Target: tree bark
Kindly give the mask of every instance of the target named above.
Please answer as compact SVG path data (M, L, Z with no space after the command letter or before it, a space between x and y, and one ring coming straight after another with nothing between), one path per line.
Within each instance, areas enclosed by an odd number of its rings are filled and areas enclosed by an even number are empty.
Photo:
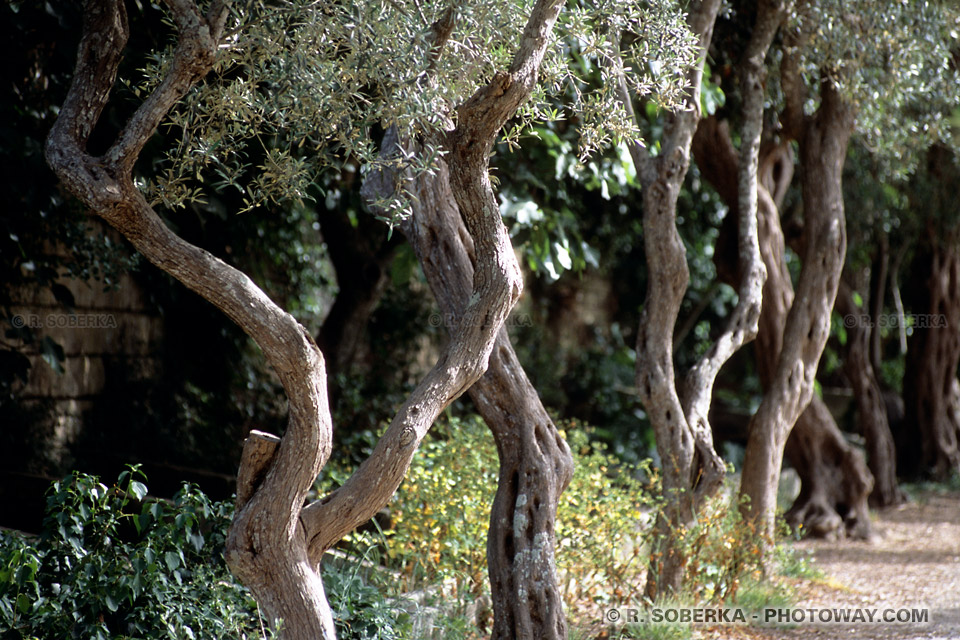
M472 292L460 323L452 330L452 338L435 367L405 403L367 461L337 491L303 509L303 519L309 532L311 558L318 562L325 550L385 505L387 500L371 499L369 487L389 487L388 500L401 481L416 448L438 413L479 379L487 367L498 332L523 287L520 272L488 175L488 159L497 133L532 91L541 61L561 5L559 0L538 0L532 11L510 70L496 73L490 83L479 89L458 108L458 126L447 134L444 145L449 154L452 191L474 245L476 259ZM467 376L459 372L468 365L472 365Z
M809 406L802 413L795 428L801 432L794 443L794 435L787 441L786 454L801 476L803 490L791 512L795 525L803 524L806 530L834 535L835 531L825 528L826 523L838 526L846 522L844 530L859 536L867 515L866 495L870 478L859 452L848 445L820 397L813 396ZM793 162L789 144L766 146L760 165L760 183L758 187L758 226L761 251L768 275L764 284L762 309L755 349L758 373L763 388L768 390L774 378L782 346L786 318L795 298L792 281L784 259L785 243L780 221L779 207L793 177ZM736 178L734 169L737 159L726 125L712 118L702 121L694 140L694 151L703 176L714 185L733 213L738 203L730 200ZM717 272L738 273L737 266L723 265ZM809 446L822 446L822 451L809 450ZM799 520L808 516L810 521Z
M836 539L846 537L865 539L871 534L867 497L872 487L872 477L859 451L848 443L834 421L828 409L817 396L801 414L787 439L785 456L801 478L801 492L785 516L787 523L796 530L817 537Z
M164 79L128 120L104 156L90 156L85 147L107 102L128 35L125 7L120 0L87 1L84 5L84 28L73 82L46 144L47 161L68 190L127 237L145 257L222 310L256 341L281 381L289 401L289 426L279 444L254 433L238 476L243 479L242 500L228 535L226 557L232 571L251 589L270 623L288 640L335 638L333 619L316 569L324 551L384 506L396 490L420 441L438 414L483 374L503 323L523 287L520 272L488 180L487 156L497 132L530 92L561 3L555 0L538 2L533 9L512 66L460 107L459 124L449 137L456 197L467 229L474 242L476 259L471 300L438 362L404 404L371 455L339 490L303 508L303 504L317 474L330 455L332 434L323 357L315 342L293 317L281 310L247 276L172 233L135 187L131 172L142 150L172 106L213 67L227 14L227 2L213 0L205 17L191 0L171 0L167 2L179 31L178 43Z
M930 219L914 262L913 289L915 297L914 308L919 312L908 346L904 382L905 426L907 431L901 434L897 441L903 472L912 477L929 473L934 479L943 480L960 471L960 424L956 401L957 372L960 361L960 230L945 231Z
M745 120L737 183L738 255L743 268L738 281L739 300L721 337L687 375L681 391L674 382L673 331L689 278L684 249L676 227L676 201L688 166L691 143L700 118L699 101L703 57L690 73L691 91L683 110L667 115L659 156L646 156L637 143L629 146L644 192L644 244L648 269L648 289L640 320L636 346L638 391L652 424L661 461L664 503L656 523L658 545L652 553L646 588L647 598L654 599L680 591L686 558L676 542L677 532L693 526L701 502L717 490L723 478L723 464L714 447L708 415L713 386L719 369L733 353L756 336L765 271L760 252L757 233L757 172L761 130L765 55L785 15L785 2L760 2L756 25L740 70L745 100ZM698 36L704 57L709 47L719 2L691 3L688 22L693 33ZM621 81L621 101L632 115L630 99Z
M842 170L848 142L855 120L855 112L826 77L820 83L820 108L810 117L802 112L807 92L799 70L798 49L802 42L792 35L780 70L786 105L781 117L786 137L799 140L802 175L801 189L804 207L803 264L794 299L783 326L781 347L775 370L760 406L751 423L743 465L740 494L748 499L744 513L773 545L777 489L785 445L794 425L812 399L817 366L829 333L830 319L846 251L846 238L842 188ZM810 428L830 428L830 424L810 421ZM810 490L809 496L819 496L825 492ZM801 441L824 442L825 437ZM811 460L820 460L811 451ZM819 477L828 478L825 471Z
M872 336L880 330L871 328L871 315L861 313L854 301L853 292L857 289L846 281L855 277L845 270L841 283L835 308L843 319L847 335L846 353L844 359L844 372L851 385L856 403L858 429L865 439L867 454L867 463L874 480L873 488L869 496L870 505L877 507L885 507L902 503L906 498L898 486L896 468L896 453L882 391L871 360Z
M563 639L568 635L555 566L555 519L560 496L573 474L573 456L546 411L517 358L504 328L500 330L487 372L468 392L495 438L500 464L498 486L491 513L487 552L494 620L491 639ZM449 171L442 159L433 174L414 177L408 187L413 194L413 215L400 226L414 249L450 330L460 322L467 302L473 269L474 246L463 224L449 184ZM390 194L397 180L378 171L371 173L363 188L368 202ZM382 154L399 144L395 129L389 130L384 140Z
M143 255L229 315L261 346L267 359L280 378L290 402L289 427L281 444L268 458L273 462L270 474L247 470L240 475L263 479L259 489L238 513L236 522L249 521L259 534L250 538L249 551L260 564L260 571L241 572L271 620L285 620L286 638L333 638L333 623L319 576L310 566L304 544L296 544L299 507L330 450L331 427L326 399L323 357L311 338L291 316L282 311L246 276L206 252L181 240L166 227L133 184L132 169L143 147L173 104L212 67L226 16L225 4L214 1L205 17L192 2L168 2L180 33L174 60L161 84L131 117L105 155L95 158L86 152L86 144L108 100L128 35L126 11L121 1L84 3L84 25L74 80L47 142L47 160L66 188L126 236ZM262 461L264 456L248 456L248 460Z

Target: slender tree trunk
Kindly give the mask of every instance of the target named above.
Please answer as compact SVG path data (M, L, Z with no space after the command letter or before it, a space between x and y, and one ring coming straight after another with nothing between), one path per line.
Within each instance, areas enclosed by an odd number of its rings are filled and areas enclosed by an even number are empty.
M745 515L773 542L777 491L784 450L790 431L812 398L817 367L829 333L830 319L846 251L846 239L841 180L848 140L854 125L854 111L827 79L821 83L821 106L813 116L804 115L805 90L796 58L785 53L782 76L787 104L783 117L786 133L799 139L802 174L802 192L804 207L803 265L794 299L784 323L778 361L760 407L752 420L744 460L740 494L748 498Z
M905 427L908 431L899 438L898 445L902 445L904 473L914 476L928 473L938 480L960 472L960 423L957 419L955 392L960 351L960 231L944 232L931 220L914 262L913 289L915 297L916 323L909 341L904 379Z
M635 144L631 146L632 156L643 186L643 208L644 245L648 270L648 289L640 320L636 345L637 359L636 378L639 395L653 426L661 465L664 502L656 522L656 543L652 551L645 592L651 600L680 591L686 558L675 542L680 530L690 526L695 519L694 491L698 448L704 453L705 481L700 488L705 495L713 494L722 477L722 464L712 445L712 433L697 433L695 429L708 423L704 414L702 424L692 424L687 418L676 382L673 361L673 336L679 309L690 278L684 249L676 227L676 201L689 164L689 146L699 118L699 92L703 59L690 71L692 95L686 102L687 110L668 114L663 141L663 153L654 160ZM710 45L719 1L691 2L688 24L700 41L700 50L705 54ZM621 82L622 102L632 115L631 97Z
M842 318L847 334L847 348L844 360L844 370L851 385L856 402L858 427L866 442L867 464L875 482L868 501L878 508L902 503L906 498L898 486L896 468L896 453L882 391L870 358L872 336L879 330L871 330L871 316L862 312L854 302L853 293L856 289L845 280L855 277L845 270L838 295L836 309Z
M737 179L739 261L743 268L738 281L739 300L724 332L686 377L680 392L674 380L673 332L689 278L683 246L676 228L676 200L688 166L691 143L700 118L699 97L703 59L689 74L693 91L683 111L670 114L665 124L660 155L652 159L635 144L629 148L644 190L644 244L648 269L648 288L637 335L637 389L652 424L661 461L664 504L656 522L657 540L648 571L646 593L650 600L680 591L686 559L676 537L695 523L700 503L718 489L723 477L723 464L714 448L708 415L713 386L720 367L736 350L756 336L765 271L757 238L757 171L762 122L765 55L786 13L786 3L770 1L759 4L757 22L739 71L744 93L744 127ZM713 2L691 3L688 24L699 39L704 58L710 43L719 3ZM621 100L632 116L630 99L621 81Z
M494 617L492 639L562 639L568 634L555 567L555 524L558 501L573 474L573 458L517 358L505 330L501 329L486 373L468 392L495 438L500 464L498 486L491 513L487 555ZM445 319L456 326L469 297L473 268L473 243L466 232L450 188L447 164L441 160L433 175L422 175L412 180L413 214L401 227L414 248ZM365 196L370 201L388 194L397 180L375 171L364 184ZM386 134L382 153L390 153L398 143L394 128Z
M801 431L794 446L787 444L786 453L802 478L803 490L791 513L796 525L803 524L806 529L826 533L825 523L839 527L847 521L846 531L859 535L867 516L866 493L869 489L870 476L858 451L848 445L820 397L814 396L795 427ZM760 184L758 188L758 227L761 252L768 273L763 290L763 301L755 350L759 377L764 389L769 389L776 372L787 316L794 302L794 288L784 259L785 243L780 221L779 206L793 177L793 161L789 145L767 145L760 161ZM732 195L736 177L734 169L737 159L726 125L711 118L702 122L694 141L694 151L702 173L735 212L737 204ZM726 262L718 267L718 273L738 274L736 257L727 255ZM808 450L809 445L823 447L820 451Z

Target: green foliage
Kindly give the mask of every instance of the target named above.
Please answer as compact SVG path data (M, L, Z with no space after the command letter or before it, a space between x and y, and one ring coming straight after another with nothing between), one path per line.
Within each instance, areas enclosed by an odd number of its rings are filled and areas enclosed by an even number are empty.
M398 571L403 578L405 590L413 590L428 585L444 585L456 596L482 596L486 575L486 533L490 508L497 483L498 465L496 452L485 424L477 416L463 419L450 417L434 427L433 436L423 443L390 507L391 528L383 532L387 545L384 555L385 567Z
M828 80L837 84L858 110L858 130L866 142L883 161L887 175L905 176L921 158L922 149L935 142L950 143L952 136L950 118L960 97L960 72L953 57L960 40L960 11L955 3L942 0L822 0L796 4L799 8L793 24L806 30L810 37L803 49L803 71L806 79L816 82L824 71Z
M567 370L561 379L569 413L590 423L605 425L593 429L591 438L605 441L613 454L623 461L638 463L653 451L655 444L646 414L633 390L635 382L635 352L626 342L619 325L615 323L609 327L609 337L599 332L595 335L593 343L571 354Z
M685 575L686 586L696 601L713 602L724 602L736 599L741 580L752 573L760 574L759 560L764 542L762 536L756 532L752 524L744 520L735 502L725 491L707 502L698 514L697 521L692 529L679 532L681 547L690 558Z
M510 176L500 184L501 210L515 246L523 250L530 270L555 281L566 271L580 272L589 266L596 268L600 265L598 251L584 240L581 230L587 218L587 205L579 192L598 192L603 200L626 194L630 188L637 186L635 170L624 145L620 145L581 164L575 154L576 132L562 123L547 123L529 130L533 139L525 139L523 153L502 154L498 162L498 171Z
M224 503L214 503L196 489L186 484L171 502L146 499L147 489L136 466L122 473L115 485L108 487L89 475L77 474L54 484L48 496L44 531L38 540L7 532L0 535L0 620L12 631L3 638L232 638L262 637L256 606L249 594L232 580L222 560L222 549L232 507Z
M818 580L823 578L824 574L813 562L810 552L801 551L786 543L780 543L775 548L775 562L780 575L791 578L802 578L812 580Z
M0 530L0 626L6 629L3 640L46 640L54 638L83 638L118 640L138 638L203 639L269 638L252 597L230 574L221 556L233 511L232 503L212 501L195 487L185 484L171 501L148 499L144 476L134 465L108 487L92 476L77 473L51 486L43 532L38 538ZM409 616L383 594L384 581L372 581L369 556L324 563L323 578L340 637L346 640L397 640L408 637Z
M389 508L390 527L384 530L355 532L345 540L352 549L366 549L372 544L384 544L383 562L387 569L399 572L400 582L390 587L405 592L430 586L461 607L487 592L486 557L486 531L498 473L497 453L485 424L478 416L448 418L437 425L422 445L404 481ZM621 464L602 443L590 442L588 429L582 423L570 422L563 425L575 457L575 476L559 502L557 529L557 557L560 574L566 577L563 595L570 613L611 602L632 592L645 567L644 524L655 507L655 477L647 465L636 467ZM330 465L320 483L324 489L343 480L349 470Z
M483 422L475 415L459 419L449 418L437 426L435 435L424 442L389 510L389 526L352 533L345 542L355 551L381 545L383 567L399 576L380 583L390 596L425 588L458 611L487 592L485 537L497 472L496 452ZM576 421L561 424L575 458L575 475L560 500L556 530L558 570L567 613L575 621L597 620L598 611L636 599L652 548L657 549L651 525L659 507L659 480L649 464L634 466L621 463L602 442L591 439L591 429ZM743 520L729 490L708 501L692 528L676 532L687 566L683 598L692 604L748 603L786 597L781 588L762 579L759 561L763 539ZM778 555L784 574L798 575L810 570L806 560L784 550ZM323 488L343 480L350 469L326 470ZM448 616L446 623L455 629L456 616Z
M410 637L410 615L401 608L396 600L391 601L385 596L382 581L378 584L369 569L375 549L371 547L368 552L359 557L350 555L342 562L325 561L323 568L323 581L336 623L338 637L342 640L401 640Z
M477 416L449 418L436 426L437 432L423 444L389 510L389 527L352 533L346 544L355 551L381 544L384 568L396 572L400 580L383 582L381 587L393 596L419 589L430 589L442 601L460 610L488 591L485 552L487 523L497 475L497 455L484 424ZM575 458L575 475L560 500L556 529L558 571L566 608L572 620L596 620L598 611L636 599L652 548L656 547L651 525L659 507L658 476L648 463L637 466L624 464L601 442L591 438L593 429L572 420L561 425ZM692 603L729 603L779 592L760 578L759 558L762 539L743 520L728 492L723 492L706 504L692 529L676 532L687 564L683 598ZM806 569L806 564L784 551L782 563L792 574ZM323 485L333 485L345 478L349 469L328 470ZM446 621L453 626L455 616Z
M705 63L703 72L700 99L702 113L706 116L714 115L718 109L722 108L726 102L726 96L721 86L717 83L713 82L711 76L713 75L709 65Z
M200 184L205 178L218 190L239 193L243 210L286 201L304 202L313 199L310 187L326 168L358 162L365 172L380 164L374 137L385 127L396 124L403 139L419 135L426 145L424 154L389 160L414 174L431 170L439 151L429 143L457 116L452 109L511 63L533 3L525 0L505 5L487 0L453 6L439 0L414 1L368 0L319 6L308 0L281 3L251 2L231 15L228 40L215 71L174 110L168 124L172 142L155 175L142 176L140 183L151 201L171 208L209 200L211 190ZM561 12L531 100L522 105L505 138L512 145L530 123L554 121L566 115L580 123L580 147L582 156L637 133L616 105L615 83L595 81L609 71L609 55L623 33L629 35L625 53L629 89L667 106L678 104L685 86L685 72L694 57L694 44L678 4L672 0L649 2L574 3ZM155 54L137 76L123 79L130 94L138 100L155 86L173 51L170 47ZM439 56L434 43L432 25L452 10L453 31ZM405 215L407 194L401 191L380 206L390 218Z

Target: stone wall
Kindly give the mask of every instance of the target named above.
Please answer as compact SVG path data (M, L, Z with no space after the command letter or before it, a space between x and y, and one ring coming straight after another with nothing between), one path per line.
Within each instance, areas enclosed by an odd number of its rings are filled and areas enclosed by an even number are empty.
M48 440L43 448L46 453L45 466L57 470L80 431L84 412L89 410L107 382L109 363L120 361L130 366L121 368L147 377L156 372L163 325L161 318L149 308L141 290L131 276L125 274L116 287L105 288L102 283L65 278L59 282L73 295L74 307L68 311L48 290L37 291L23 290L13 292L14 305L10 308L13 325L32 327L40 340L47 336L63 348L62 373L44 361L37 346L26 352L31 361L29 381L18 396L24 407L42 404L50 408L49 417L51 424L44 428L34 425Z

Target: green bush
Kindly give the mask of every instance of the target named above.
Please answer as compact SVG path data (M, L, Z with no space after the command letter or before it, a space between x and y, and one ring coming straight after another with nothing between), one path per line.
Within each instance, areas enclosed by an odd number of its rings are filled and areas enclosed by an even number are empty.
M682 548L688 559L685 575L685 590L694 601L716 603L736 601L741 582L749 578L757 579L762 575L761 556L765 541L754 525L744 520L735 500L736 489L725 484L725 489L706 501L698 514L697 520L691 529L679 532Z
M648 460L638 466L621 463L602 442L590 440L590 427L571 421L563 424L565 436L574 455L575 465L574 477L561 498L558 508L557 539L557 560L568 614L574 618L594 618L599 607L619 605L641 590L640 581L645 571L651 523L658 507L659 481Z
M386 597L396 602L405 600L412 609L425 607L431 611L433 632L445 638L471 637L469 629L476 633L477 620L467 615L467 608L490 591L486 571L486 537L490 510L497 483L498 463L493 441L483 421L477 415L461 419L452 417L441 420L421 445L404 480L385 513L368 526L347 536L340 548L357 557L369 557L371 549L377 550L372 559L380 570L369 572L368 582L377 583ZM329 463L318 482L318 489L323 493L343 482L358 462L350 460L346 463ZM351 438L351 450L371 448L376 436L372 433L363 433ZM417 604L407 596L417 591ZM384 521L389 525L382 528L375 523Z
M486 569L486 539L490 510L496 487L499 466L493 439L480 416L442 419L425 439L389 508L389 528L353 533L346 542L355 549L381 544L385 566L402 576L392 595L427 588L461 610L490 591ZM657 479L648 466L623 465L602 443L591 442L588 427L574 421L562 425L575 457L576 472L558 507L557 536L557 557L565 602L572 617L593 612L597 606L620 601L635 590L646 565L645 538L650 513L656 509ZM326 491L342 481L350 470L331 466L319 484Z
M410 616L395 598L393 602L385 596L391 585L384 582L383 578L390 576L370 571L370 565L376 566L375 550L371 548L368 553L360 557L348 556L340 562L325 561L322 569L325 588L336 624L338 640L402 640L410 637Z
M121 474L116 484L109 488L90 475L76 474L53 485L48 496L43 532L38 539L7 532L0 534L0 620L9 631L2 638L91 638L99 640L122 638L262 638L256 605L245 589L233 581L222 560L224 538L233 508L225 503L214 503L193 486L185 485L171 501L145 500L147 489L136 466Z
M225 537L234 511L231 502L213 502L195 487L186 484L171 501L148 499L144 476L134 466L109 488L92 475L76 474L53 484L48 495L43 531L38 538L0 530L0 640L44 640L76 638L102 640L142 638L199 639L204 640L264 638L268 634L251 594L232 577L223 560ZM360 560L351 557L339 564L324 564L323 577L341 640L397 640L407 637L408 617L383 595L384 587L371 585L359 570Z

